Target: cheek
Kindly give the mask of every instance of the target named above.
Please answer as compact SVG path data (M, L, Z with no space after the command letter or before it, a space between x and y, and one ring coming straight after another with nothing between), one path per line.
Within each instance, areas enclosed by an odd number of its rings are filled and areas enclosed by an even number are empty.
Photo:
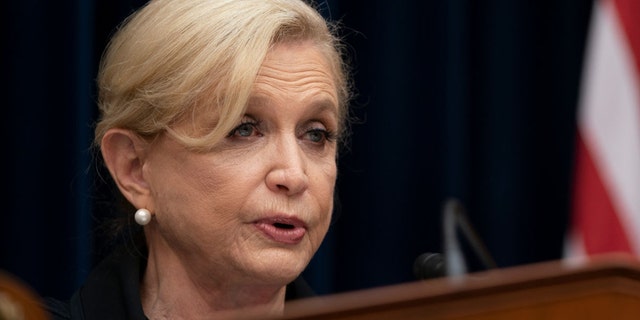
M337 177L337 168L335 162L328 162L319 168L321 169L317 179L319 196L329 203L332 207L333 203L335 185Z
M317 198L320 205L322 215L320 218L322 222L322 228L326 234L326 232L330 223L334 205L335 186L337 174L337 171L335 163L324 166L324 169L317 180Z
M186 161L168 161L161 166L157 165L149 168L148 173L152 194L153 203L158 215L168 214L181 218L188 218L208 215L212 212L224 212L226 208L238 203L237 199L240 194L238 185L235 181L237 176L231 168L226 168L218 165L207 159L190 159Z
M165 180L153 196L158 206L156 214L159 224L159 230L163 237L169 240L173 246L185 252L195 252L203 255L221 245L227 247L232 246L233 233L238 224L238 213L246 199L247 193L237 181L237 174L221 168L208 170L191 170L187 167Z

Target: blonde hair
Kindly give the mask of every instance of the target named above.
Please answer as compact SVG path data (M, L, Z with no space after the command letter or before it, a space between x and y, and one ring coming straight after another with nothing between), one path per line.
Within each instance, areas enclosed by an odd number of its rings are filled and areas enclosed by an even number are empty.
M106 131L114 127L129 129L144 137L152 138L166 131L188 147L197 150L205 150L225 136L243 115L255 77L268 51L274 44L291 41L312 41L325 55L331 66L337 87L341 117L340 131L345 131L350 87L341 43L333 28L312 6L300 0L153 0L127 19L111 40L101 62L98 79L100 118L96 126L94 144L99 145ZM190 134L172 129L172 125L198 115L202 112L215 112L215 121L207 128L192 129L203 134Z

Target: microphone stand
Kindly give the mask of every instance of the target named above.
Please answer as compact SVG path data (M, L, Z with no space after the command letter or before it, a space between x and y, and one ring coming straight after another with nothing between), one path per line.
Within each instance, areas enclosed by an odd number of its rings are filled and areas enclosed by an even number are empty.
M446 275L454 282L459 282L463 280L467 272L467 268L465 260L457 238L456 227L459 227L471 245L474 251L487 269L497 268L497 265L479 236L475 231L468 219L461 203L457 199L451 198L445 202L443 213L443 241L445 261L445 267Z

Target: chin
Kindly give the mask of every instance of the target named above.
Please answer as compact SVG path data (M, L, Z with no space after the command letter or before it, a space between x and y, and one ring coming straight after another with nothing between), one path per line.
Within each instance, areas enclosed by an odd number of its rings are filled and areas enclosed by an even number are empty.
M260 254L255 262L256 270L254 271L267 281L276 281L279 283L287 284L299 276L306 267L310 260L310 257L306 254L297 253L287 250L283 253L281 248L280 250L267 249Z

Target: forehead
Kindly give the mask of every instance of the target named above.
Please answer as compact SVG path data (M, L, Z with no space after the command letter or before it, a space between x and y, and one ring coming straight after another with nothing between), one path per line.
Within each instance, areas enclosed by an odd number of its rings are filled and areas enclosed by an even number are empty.
M271 49L266 56L257 75L254 87L254 94L267 93L284 90L302 95L325 95L337 105L338 103L336 80L327 58L317 46L310 42L280 43Z

